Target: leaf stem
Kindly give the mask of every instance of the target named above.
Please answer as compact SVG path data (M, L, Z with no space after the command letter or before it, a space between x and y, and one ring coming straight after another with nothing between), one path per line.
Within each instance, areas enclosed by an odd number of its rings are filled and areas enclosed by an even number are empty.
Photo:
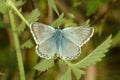
M17 14L26 24L28 26L30 26L29 23L18 10L15 6L11 0L7 0L8 5L11 7L12 7L12 8Z
M16 52L16 53L18 64L20 76L20 80L25 80L25 76L24 69L23 65L21 52L20 47L19 39L17 34L15 30L16 28L15 19L13 14L11 10L10 9L9 13L11 26L13 31L13 36L15 44Z

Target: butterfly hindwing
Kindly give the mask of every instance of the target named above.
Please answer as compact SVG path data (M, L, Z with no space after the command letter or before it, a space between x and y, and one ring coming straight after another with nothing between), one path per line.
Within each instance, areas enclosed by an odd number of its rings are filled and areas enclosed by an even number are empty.
M65 37L62 39L62 43L64 43L60 45L59 48L59 52L58 52L60 56L62 59L66 59L70 60L74 59L78 57L80 52L80 47L75 44L71 41Z
M48 59L51 59L54 55L56 51L56 47L54 41L53 43L52 37L48 39L47 40L40 44L37 44L36 48L37 54L41 57Z

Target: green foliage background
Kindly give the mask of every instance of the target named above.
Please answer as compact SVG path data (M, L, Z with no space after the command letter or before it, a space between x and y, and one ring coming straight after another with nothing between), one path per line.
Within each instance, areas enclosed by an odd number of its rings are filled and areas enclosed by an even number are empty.
M119 66L120 60L119 55L120 49L120 14L119 16L120 9L120 0L26 0L0 0L0 33L1 31L0 38L0 80L120 80L120 68L119 70L120 64ZM53 26L55 29L58 25L62 28L63 28L71 26L76 26L81 25L83 26L88 25L94 27L95 30L94 35L89 42L82 47L82 51L81 55L78 59L71 61L63 60L59 58L51 59L49 60L38 57L38 56L35 51L35 41L34 41L29 29L30 23L35 22L39 22Z

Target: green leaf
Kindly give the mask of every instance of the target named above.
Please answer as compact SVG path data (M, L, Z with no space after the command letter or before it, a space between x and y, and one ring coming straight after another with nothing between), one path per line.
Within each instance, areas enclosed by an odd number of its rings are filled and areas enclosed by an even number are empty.
M90 24L90 20L89 19L85 21L81 26L90 26L89 22Z
M79 68L85 68L91 65L96 64L96 62L101 61L101 57L102 59L105 55L104 52L105 54L108 50L108 49L111 45L112 39L111 41L111 36L110 36L100 45L91 53L86 57L77 63L75 64L74 65Z
M114 1L112 0L89 0L85 1L87 2L87 11L86 15L89 16L94 13L95 13L97 9L101 6L103 5L101 4L105 4L111 2L109 1Z
M65 73L60 77L56 80L72 80L71 77L71 71L70 66Z
M116 35L113 37L112 42L112 46L115 46L119 44L120 40L120 31L118 31Z
M17 32L23 32L26 27L25 23L23 22L21 22L19 26L18 24L18 27L16 29Z
M28 40L21 45L21 48L30 48L34 45L31 39Z
M77 80L79 80L82 74L84 74L86 73L82 70L81 70L72 63L70 61L64 60L63 60L71 69L75 76ZM62 63L63 63L63 62L62 61Z
M100 6L101 2L100 0L87 0L87 14L85 15L89 16L95 12L99 6Z
M29 23L34 22L39 20L40 13L39 13L38 9L34 9L27 17L28 18L26 18ZM17 28L16 31L20 32L24 31L24 30L26 27L25 22L24 24L23 20Z
M24 2L21 0L19 1L13 0L14 5L17 7L21 6L26 3L25 2L24 0Z
M49 4L51 5L53 9L57 14L59 17L59 13L54 1L55 0L48 0Z
M35 69L39 71L43 71L47 70L53 66L54 66L54 59L45 59L41 60L38 64L34 66L34 70Z
M65 25L63 26L67 27L72 26L76 26L77 25L74 21L73 19L66 19L65 17L64 21Z
M54 21L51 25L51 26L56 27L57 27L64 23L64 17L63 19L64 15L63 12L59 17L59 18Z
M59 67L64 67L62 66L66 63L61 59L58 61Z
M77 80L79 80L82 74L86 74L85 73L83 70L79 70L77 67L73 66L71 68L73 72L76 77Z
M29 23L34 22L38 20L39 20L40 13L39 13L38 9L34 9L27 18L27 19Z
M75 0L71 2L73 3L72 6L74 9L75 9L81 5L81 1L79 1Z
M5 13L7 13L8 9L8 7L5 0L0 0L0 12L4 14Z

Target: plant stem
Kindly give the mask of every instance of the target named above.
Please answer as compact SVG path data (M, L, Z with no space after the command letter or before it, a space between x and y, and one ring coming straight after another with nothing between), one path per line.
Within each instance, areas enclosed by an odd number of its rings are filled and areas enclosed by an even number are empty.
M17 14L26 24L28 26L30 26L29 23L18 10L15 6L11 0L7 0L8 5L11 7L12 7L12 8Z
M25 76L24 69L23 65L21 52L20 47L19 39L17 33L15 32L16 26L15 19L13 14L11 10L10 9L9 13L11 26L13 31L13 36L15 44L16 52L16 53L18 64L20 76L20 80L25 80Z

